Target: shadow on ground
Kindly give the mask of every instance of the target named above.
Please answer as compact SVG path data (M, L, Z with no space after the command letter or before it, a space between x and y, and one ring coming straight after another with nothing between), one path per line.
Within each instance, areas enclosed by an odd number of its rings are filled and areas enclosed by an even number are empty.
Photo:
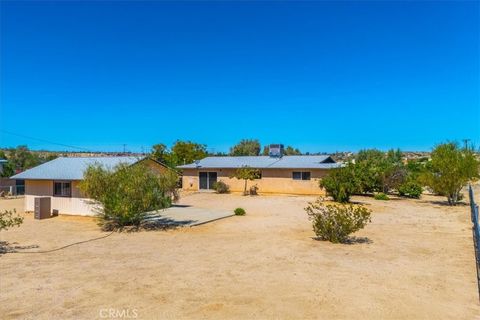
M438 205L436 206L441 206L450 207L450 206L447 200L442 201L440 200L419 200L420 203ZM454 206L469 206L469 204L465 202L461 201Z
M175 220L170 218L159 216L151 216L141 224L141 229L149 231L160 230L174 229L179 227L183 227L191 225L193 223L198 222L195 220Z
M345 241L344 242L340 242L340 244L354 245L355 244L372 244L373 242L372 240L367 237L357 237L353 236L351 237L347 237L349 238ZM329 241L318 237L312 237L313 240L320 241Z
M0 241L0 255L3 254L9 253L20 252L17 250L25 250L39 248L39 246L37 245L21 246L16 243L17 242L10 243L6 241Z

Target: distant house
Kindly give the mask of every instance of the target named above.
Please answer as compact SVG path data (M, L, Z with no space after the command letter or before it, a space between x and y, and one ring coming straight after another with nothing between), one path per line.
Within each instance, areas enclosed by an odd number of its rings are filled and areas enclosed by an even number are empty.
M261 173L261 178L249 182L249 186L256 185L259 193L276 193L310 195L320 195L325 193L319 186L319 181L331 169L340 167L341 163L337 163L329 156L306 155L292 156L283 156L283 145L271 145L269 156L234 156L208 157L190 164L178 166L183 172L182 183L182 189L192 191L213 189L214 182L223 181L229 186L231 191L240 192L244 190L244 181L231 177L239 167L247 167L259 169Z
M107 168L112 169L121 164L133 165L140 163L144 163L153 170L160 173L168 169L162 164L151 159L146 158L128 157L74 157L70 158L60 157L15 175L10 179L20 179L25 180L25 211L34 211L34 197L46 196L51 198L51 210L56 210L59 214L82 215L95 215L94 208L90 199L86 198L79 189L78 186L84 175L85 170L91 165L97 164Z

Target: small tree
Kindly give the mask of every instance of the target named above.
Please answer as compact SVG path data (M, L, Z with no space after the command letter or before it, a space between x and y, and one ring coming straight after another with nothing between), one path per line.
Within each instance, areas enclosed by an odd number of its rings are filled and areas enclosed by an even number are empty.
M321 187L325 189L327 194L332 197L334 201L344 203L349 201L351 195L358 192L359 188L358 181L355 174L354 164L350 163L345 167L331 170L328 175L321 179L319 183Z
M479 162L476 158L472 150L466 148L462 150L457 143L451 142L436 146L431 155L431 160L426 166L426 172L422 175L421 180L437 194L446 195L449 205L456 205L459 199L461 189L470 181L477 179L479 176Z
M172 166L170 162L171 155L167 148L168 147L164 144L160 143L152 146L152 149L150 155L155 160L167 165Z
M106 230L111 230L128 226L134 226L138 227L145 220L147 212L168 207L171 205L172 194L178 180L174 172L169 171L159 176L150 170L147 166L140 164L131 166L123 164L112 170L96 165L88 167L84 175L84 179L80 184L80 188L88 197L97 201L100 205L98 214L100 221L100 225Z
M41 160L36 153L31 152L26 145L21 145L14 149L9 149L9 160L13 165L15 170L19 170L23 171L30 168L34 167L40 164Z
M298 148L294 148L291 146L287 146L284 150L284 155L300 155L302 154L300 150Z
M254 140L244 139L230 149L230 155L235 156L257 156L260 154L261 148L260 144L258 140Z
M313 229L315 233L320 239L329 241L335 243L347 241L349 234L357 231L363 228L370 220L371 210L368 209L360 205L344 204L326 204L322 198L310 203L305 209L313 225Z
M186 164L191 163L195 160L199 160L204 158L208 155L206 145L197 143L190 141L183 141L177 140L171 148L171 152L166 155L167 160L166 161L170 166L174 167L181 164Z
M23 222L24 218L16 214L16 210L12 210L5 210L2 212L0 212L0 231L2 230L6 230L9 228L16 226L20 226Z
M248 180L252 181L259 178L261 173L260 170L251 168L249 167L241 167L236 170L232 177L240 180L244 180L245 184L244 185L244 190L243 194L245 195L249 194L247 192L247 184Z

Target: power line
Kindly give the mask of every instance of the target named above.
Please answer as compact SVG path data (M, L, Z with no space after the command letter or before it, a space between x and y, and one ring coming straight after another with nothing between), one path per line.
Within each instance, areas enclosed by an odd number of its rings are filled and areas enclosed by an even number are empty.
M37 138L15 133L1 129L0 128L0 132L20 137L37 141L60 146L87 151L91 151L91 150L81 147L80 147L54 142L47 140Z

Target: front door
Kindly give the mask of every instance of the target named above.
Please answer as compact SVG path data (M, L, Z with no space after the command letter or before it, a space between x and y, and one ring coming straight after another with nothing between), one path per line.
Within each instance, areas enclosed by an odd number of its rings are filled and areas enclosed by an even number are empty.
M214 185L214 184L217 180L217 172L200 172L199 175L199 189L213 189Z

